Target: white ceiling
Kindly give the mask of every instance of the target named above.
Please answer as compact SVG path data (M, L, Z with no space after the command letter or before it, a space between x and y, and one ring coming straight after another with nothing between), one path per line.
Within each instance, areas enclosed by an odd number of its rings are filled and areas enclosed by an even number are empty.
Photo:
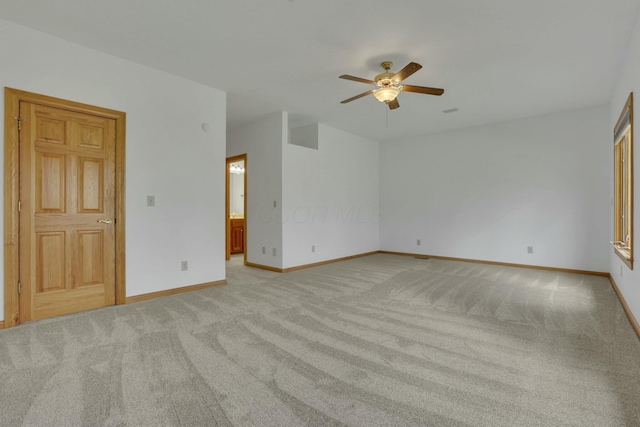
M339 0L0 0L0 17L105 52L178 75L228 92L228 126L234 127L272 112L289 111L292 126L318 122L378 141L388 141L448 130L608 103L640 6L639 0ZM370 86L337 78L343 73L371 79L382 70L378 64L384 60L393 60L395 72L412 60L424 66L405 83L446 89L442 97L402 92L398 98L401 108L390 112L371 95L342 106L339 101L368 90ZM460 112L445 114L441 111L456 107Z

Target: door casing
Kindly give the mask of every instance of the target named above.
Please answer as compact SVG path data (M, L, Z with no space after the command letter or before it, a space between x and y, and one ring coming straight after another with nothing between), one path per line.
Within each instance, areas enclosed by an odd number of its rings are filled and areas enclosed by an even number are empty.
M113 119L116 123L115 197L115 305L126 303L125 264L125 157L126 113L33 93L5 87L5 121L4 198L4 297L5 301L4 326L11 327L20 324L19 297L19 282L20 276L19 253L19 173L20 167L18 126L20 119L19 102L26 102Z

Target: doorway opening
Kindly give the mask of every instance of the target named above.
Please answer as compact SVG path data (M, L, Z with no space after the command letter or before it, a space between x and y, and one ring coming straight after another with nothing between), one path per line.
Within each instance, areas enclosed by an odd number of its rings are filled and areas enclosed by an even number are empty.
M226 212L225 216L226 230L226 260L230 260L232 255L236 255L243 254L243 262L246 266L247 257L247 154L237 155L226 159Z

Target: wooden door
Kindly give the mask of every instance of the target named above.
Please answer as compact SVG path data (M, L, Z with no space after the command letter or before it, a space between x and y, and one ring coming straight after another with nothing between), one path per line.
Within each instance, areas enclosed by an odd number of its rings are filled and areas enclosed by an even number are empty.
M20 247L19 254L20 276L20 321L27 321L111 305L115 304L115 120L53 107L20 101L20 116L22 120L20 134Z
M231 254L235 254L244 252L244 219L231 219L231 249L230 247Z

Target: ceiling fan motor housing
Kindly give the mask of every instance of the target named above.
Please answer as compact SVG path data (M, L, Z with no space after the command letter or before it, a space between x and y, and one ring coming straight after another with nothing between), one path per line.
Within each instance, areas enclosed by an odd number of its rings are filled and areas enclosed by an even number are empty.
M390 61L385 61L380 64L386 72L379 74L375 77L376 84L380 87L384 87L389 86L395 83L390 79L396 74L389 71L394 64Z
M381 87L383 87L391 85L395 83L390 79L396 74L392 73L387 72L379 74L375 78L376 84Z

